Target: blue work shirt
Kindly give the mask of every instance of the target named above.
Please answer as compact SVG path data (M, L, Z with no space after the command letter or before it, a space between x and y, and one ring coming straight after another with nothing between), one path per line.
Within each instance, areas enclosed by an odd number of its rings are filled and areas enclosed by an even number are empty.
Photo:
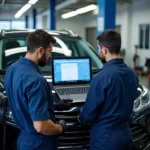
M79 120L84 123L91 123L92 126L91 133L93 137L97 135L101 130L124 129L129 127L128 125L128 121L131 116L132 111L138 85L138 79L134 71L127 66L121 58L117 58L119 59L113 59L104 64L102 70L93 77L85 103L79 117Z
M9 104L15 120L16 124L20 127L21 131L25 133L30 135L30 133L35 135L37 134L39 138L41 134L41 139L51 139L50 143L54 144L54 142L56 138L56 136L47 136L39 133L38 134L33 125L33 121L37 121L50 119L54 122L55 122L54 109L53 101L50 87L48 83L44 77L43 77L42 73L37 65L32 61L28 59L21 57L20 60L9 67L5 76L5 85L6 93L8 97ZM30 137L28 137L31 141Z

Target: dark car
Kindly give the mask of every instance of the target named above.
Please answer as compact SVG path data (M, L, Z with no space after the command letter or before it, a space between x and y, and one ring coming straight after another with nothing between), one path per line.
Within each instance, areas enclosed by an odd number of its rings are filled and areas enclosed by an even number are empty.
M88 149L89 145L89 134L90 126L83 126L78 123L76 119L84 102L85 101L78 101L66 102L66 104L58 105L57 106L57 102L61 101L60 97L56 94L55 89L52 89L52 93L54 98L56 120L64 119L66 122L68 127L67 131L63 134L59 136L59 150L84 150ZM90 57L91 63L92 75L98 72L102 68L103 64L100 59L96 51L94 51L92 47L85 41L80 37L76 35L69 31L47 31L54 36L57 42L54 46L52 53L52 57ZM138 150L146 150L150 149L150 137L149 130L150 122L149 118L150 114L150 92L145 86L139 85L137 92L136 98L134 104L133 112L131 117L130 124L133 136L133 149ZM7 69L10 65L17 61L20 57L25 55L26 51L26 39L27 35L32 31L30 30L6 31L2 30L0 37L0 92L5 94L4 85L4 76ZM19 129L16 125L11 112L7 104L7 109L6 113L5 120L1 122L0 127L0 146L8 150L12 150L16 149L16 140L19 133ZM50 85L52 85L51 62L49 64L41 69L43 72L45 78L46 78Z

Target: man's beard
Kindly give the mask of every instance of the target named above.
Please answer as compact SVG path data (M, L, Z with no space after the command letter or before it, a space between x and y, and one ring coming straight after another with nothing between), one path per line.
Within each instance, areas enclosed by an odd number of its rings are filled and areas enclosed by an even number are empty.
M38 62L38 64L41 68L42 67L46 66L48 61L46 57L45 52Z
M102 63L106 63L106 59L103 55L103 54L100 53L100 58L102 62Z

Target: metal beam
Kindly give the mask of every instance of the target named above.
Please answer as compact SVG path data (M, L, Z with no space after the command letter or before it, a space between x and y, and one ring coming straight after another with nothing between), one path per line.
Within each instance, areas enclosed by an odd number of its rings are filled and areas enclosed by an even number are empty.
M2 6L6 5L5 4L5 0L2 0Z
M49 29L51 30L55 30L56 28L56 9L55 11L56 7L56 0L49 0L49 25L50 25Z
M29 28L29 24L28 26L29 20L28 15L26 15L25 18L25 27L26 29Z
M99 11L98 15L97 16L97 35L98 35L104 31L104 30L109 29L115 29L116 27L115 23L116 19L116 0L97 0Z
M36 22L37 10L34 8L32 11L32 16L33 14L32 18L33 16L33 29L36 29Z

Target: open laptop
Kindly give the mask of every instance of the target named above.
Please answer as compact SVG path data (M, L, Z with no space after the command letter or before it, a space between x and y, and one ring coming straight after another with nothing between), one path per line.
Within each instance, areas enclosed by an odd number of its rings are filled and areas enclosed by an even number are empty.
M81 58L81 57L66 57L64 58L52 58L52 79L53 85L57 93L60 97L62 99L71 99L74 101L85 101L86 96L88 91L89 84L91 79L91 63L90 58L86 57Z

